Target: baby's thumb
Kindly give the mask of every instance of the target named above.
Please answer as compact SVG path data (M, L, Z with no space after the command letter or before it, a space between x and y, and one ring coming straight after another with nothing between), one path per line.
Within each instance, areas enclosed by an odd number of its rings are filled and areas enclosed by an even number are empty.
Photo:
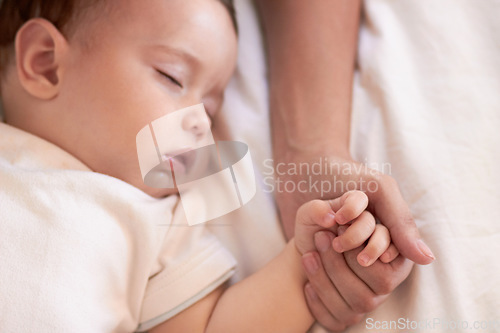
M334 219L335 219L333 211L328 202L321 200L312 200L304 204L298 209L296 217L295 234L295 243L297 247L302 254L312 251L316 251L316 247L314 243L314 234L319 231L327 229L333 231L332 228L335 224Z

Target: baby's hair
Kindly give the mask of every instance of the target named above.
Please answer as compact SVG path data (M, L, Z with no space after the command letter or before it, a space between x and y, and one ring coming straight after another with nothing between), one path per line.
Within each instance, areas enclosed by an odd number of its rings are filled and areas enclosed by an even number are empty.
M43 18L49 21L67 37L72 34L73 23L79 20L90 12L88 9L98 5L107 8L106 4L110 3L110 1L100 0L0 0L0 73L3 73L13 55L13 46L16 34L23 24L29 20L38 17ZM235 30L237 31L236 17L233 0L220 0L222 4L226 7L231 17Z
M234 5L234 0L219 0L226 8L228 11L230 15L236 33L238 33L238 27L236 17L236 13Z

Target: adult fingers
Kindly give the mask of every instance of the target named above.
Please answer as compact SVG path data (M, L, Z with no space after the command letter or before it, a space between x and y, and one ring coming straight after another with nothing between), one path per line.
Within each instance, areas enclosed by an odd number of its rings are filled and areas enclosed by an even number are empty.
M333 316L324 305L312 286L310 282L305 285L304 291L307 304L312 315L316 320L320 324L324 327L331 331L343 331L346 327L346 325L341 323L338 319Z
M322 264L329 279L343 299L355 313L361 314L372 311L386 298L377 296L351 269L346 262L344 256L335 252L331 247L331 237L329 237L327 232L319 232L315 234L315 242L318 249ZM329 301L326 297L324 303L329 308ZM319 293L322 291L315 290Z
M407 278L413 266L413 262L402 256L398 256L395 260L388 264L386 264L380 261L375 261L370 267L363 267L358 263L357 258L362 249L362 247L349 251L343 253L347 263L350 268L356 275L362 281L377 295L386 295L392 292L401 282Z
M302 260L310 285L317 297L313 297L312 293L306 294L310 297L307 301L313 315L316 319L321 320L322 325L330 329L335 330L344 329L339 325L353 314L349 306L343 299L324 270L323 264L317 252L310 252L303 255ZM320 318L316 317L318 314Z

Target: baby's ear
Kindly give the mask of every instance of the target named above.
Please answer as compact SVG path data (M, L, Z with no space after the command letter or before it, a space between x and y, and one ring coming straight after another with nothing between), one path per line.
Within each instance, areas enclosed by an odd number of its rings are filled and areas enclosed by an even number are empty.
M65 38L62 34L53 24L46 20L41 18L36 18L28 21L20 28L16 35L15 41L16 63L16 67L19 80L24 89L31 95L37 98L48 100L53 98L58 95L63 66L61 66L62 60L67 53L68 48L68 44Z

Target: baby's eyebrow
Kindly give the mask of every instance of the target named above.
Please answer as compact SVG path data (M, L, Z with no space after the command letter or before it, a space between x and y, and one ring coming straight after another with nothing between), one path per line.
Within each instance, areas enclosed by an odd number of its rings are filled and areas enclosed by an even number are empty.
M175 47L162 44L155 44L153 47L156 49L165 53L172 54L182 59L184 59L189 63L193 65L198 66L201 64L201 60L196 56L187 50L180 47Z

